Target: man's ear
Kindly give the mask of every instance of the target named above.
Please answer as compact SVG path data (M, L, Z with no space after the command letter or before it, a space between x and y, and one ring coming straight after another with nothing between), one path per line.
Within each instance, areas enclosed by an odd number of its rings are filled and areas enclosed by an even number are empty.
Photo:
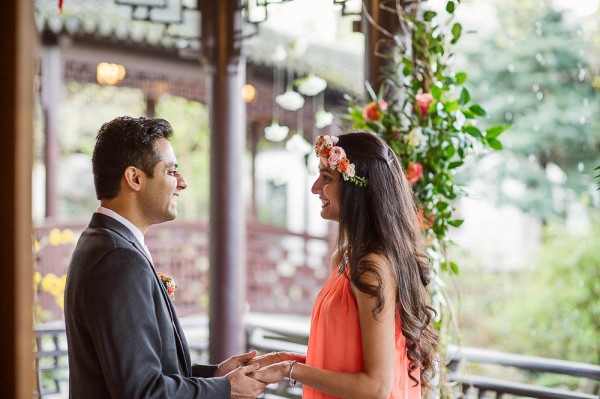
M125 183L128 187L134 191L141 191L142 181L145 176L143 176L143 172L139 169L138 169L133 166L130 166L125 169L123 177Z

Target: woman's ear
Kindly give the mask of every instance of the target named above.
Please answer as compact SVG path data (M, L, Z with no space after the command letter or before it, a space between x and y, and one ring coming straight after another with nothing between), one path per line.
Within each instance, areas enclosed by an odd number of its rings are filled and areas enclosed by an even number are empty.
M143 177L142 175L142 171L132 166L130 166L125 169L123 176L124 180L128 187L134 191L140 191L142 184Z

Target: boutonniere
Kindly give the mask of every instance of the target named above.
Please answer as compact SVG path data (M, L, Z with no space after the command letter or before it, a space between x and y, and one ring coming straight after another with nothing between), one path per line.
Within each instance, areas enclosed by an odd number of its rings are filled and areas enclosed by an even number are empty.
M178 286L177 286L172 278L162 273L158 272L157 273L158 277L159 276L160 280L164 286L167 291L169 297L173 302L175 298L174 294L175 290Z

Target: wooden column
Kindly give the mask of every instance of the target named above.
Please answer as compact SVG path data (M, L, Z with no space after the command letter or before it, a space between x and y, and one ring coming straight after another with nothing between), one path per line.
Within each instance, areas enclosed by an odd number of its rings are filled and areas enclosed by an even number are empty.
M33 69L36 40L35 24L33 16L33 1L11 1L3 3L0 19L2 30L0 37L0 48L2 56L0 67L0 115L2 122L2 144L0 148L0 158L3 164L2 175L3 188L0 192L0 273L3 283L0 292L0 308L2 312L2 321L0 325L1 358L0 365L0 378L1 396L7 398L29 399L33 397L34 385L34 368L32 324L33 320L32 305L33 298L32 281L32 232L31 199L33 107Z
M365 80L369 82L376 93L384 79L381 72L383 66L392 66L393 64L390 59L375 54L387 54L393 47L392 39L382 33L378 27L392 34L398 34L400 29L398 17L395 13L382 9L381 6L382 0L363 0L363 13L361 29L365 36L365 43L364 72ZM394 6L390 2L386 2L387 7Z
M42 107L44 115L44 134L45 138L44 153L45 175L45 215L47 219L57 217L58 192L57 175L60 152L59 147L59 107L61 103L64 71L60 47L56 37L48 39L53 41L44 49L42 54L41 77L41 93Z
M145 93L146 107L146 117L151 118L155 118L156 116L156 108L157 98L150 93Z
M246 295L246 270L245 247L246 235L245 206L242 189L242 161L245 145L245 109L241 93L245 75L245 63L240 56L241 36L241 0L199 1L198 5L201 11L202 43L203 57L210 76L210 126L211 130L210 203L210 279L209 359L213 364L245 350L245 338L242 318Z

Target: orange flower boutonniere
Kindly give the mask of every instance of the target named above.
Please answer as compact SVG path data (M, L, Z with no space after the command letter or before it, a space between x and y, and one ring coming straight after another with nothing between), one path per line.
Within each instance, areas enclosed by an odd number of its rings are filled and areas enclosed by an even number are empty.
M158 272L157 273L158 277L159 276L160 280L164 286L167 291L169 297L172 301L176 300L174 295L175 289L179 286L177 286L172 278L162 273Z

